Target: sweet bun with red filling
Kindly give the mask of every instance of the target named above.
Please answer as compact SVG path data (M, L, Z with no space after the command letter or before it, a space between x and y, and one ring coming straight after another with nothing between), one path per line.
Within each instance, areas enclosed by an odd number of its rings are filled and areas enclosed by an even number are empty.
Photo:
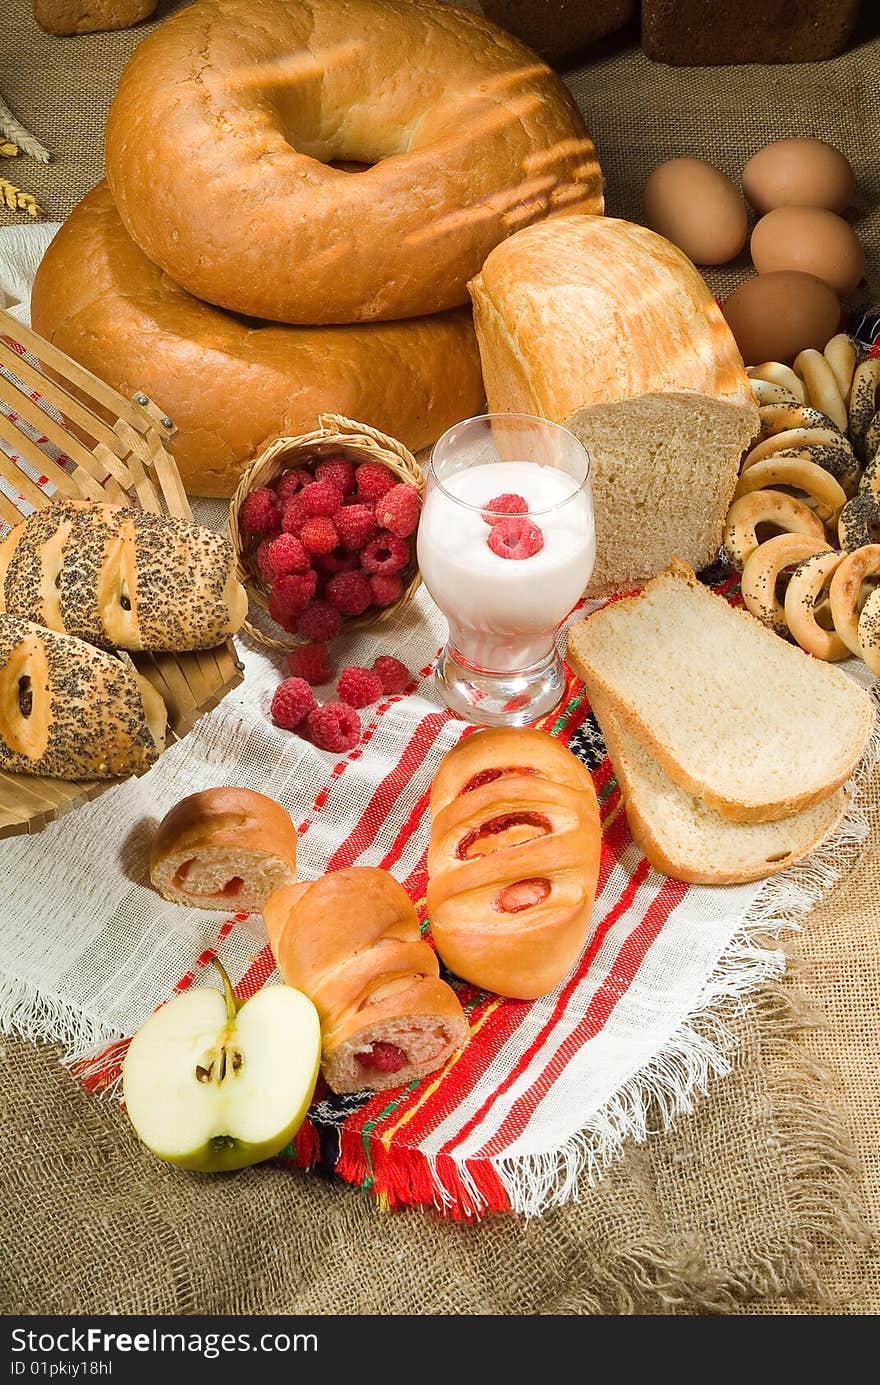
M476 986L510 997L532 999L552 991L574 965L588 938L598 872L601 834L597 802L590 775L582 763L560 742L535 729L486 729L463 739L442 761L432 788L427 904L435 947L449 969Z
M296 881L297 834L289 814L279 803L257 792L242 787L224 787L205 790L186 797L173 807L162 821L154 838L150 860L150 879L158 892L171 902L202 909L260 912L271 892Z
M283 981L308 995L320 1013L323 1040L322 1072L331 1088L338 1093L395 1088L422 1077L442 1066L468 1039L468 1024L453 989L440 978L437 956L420 934L417 914L404 889L386 872L377 868L352 868L331 872L315 882L300 883L274 892L263 911L269 939Z

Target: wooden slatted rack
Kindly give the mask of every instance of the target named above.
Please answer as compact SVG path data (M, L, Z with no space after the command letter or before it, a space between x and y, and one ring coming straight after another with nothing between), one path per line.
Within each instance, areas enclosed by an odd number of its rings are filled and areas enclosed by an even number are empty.
M143 394L128 400L28 328L0 310L0 524L0 538L32 511L50 504L54 496L105 501L190 519L191 509L168 445L174 433L173 423ZM230 640L216 649L182 654L136 654L137 669L160 691L168 709L170 743L184 735L233 688L242 682L242 670ZM0 773L0 838L39 830L49 822L112 787L118 781L78 782Z

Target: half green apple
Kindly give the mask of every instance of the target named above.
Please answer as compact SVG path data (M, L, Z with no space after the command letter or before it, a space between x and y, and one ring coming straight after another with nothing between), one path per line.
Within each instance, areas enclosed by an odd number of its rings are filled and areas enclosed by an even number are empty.
M243 1004L236 1000L226 971L217 963L225 989L194 988L170 1001L153 1014L132 1038L123 1066L123 1093L129 1117L141 1141L158 1157L184 1168L205 1172L233 1171L273 1157L290 1142L304 1119L315 1088L321 1056L321 1033L317 1011L307 996L283 984L263 988Z

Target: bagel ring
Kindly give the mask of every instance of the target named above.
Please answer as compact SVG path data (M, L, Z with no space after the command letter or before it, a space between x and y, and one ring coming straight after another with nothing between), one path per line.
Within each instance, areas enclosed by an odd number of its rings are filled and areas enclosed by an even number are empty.
M781 405L797 408L801 402L791 391L784 386L755 377L750 379L750 388L755 401L759 407L774 405Z
M862 658L870 671L880 677L880 587L869 594L861 610L858 623L858 640Z
M842 550L850 552L873 545L880 541L880 495L871 490L861 491L844 506L838 517L838 536Z
M846 493L830 473L803 456L790 456L776 454L756 463L742 473L734 493L734 499L761 489L788 487L803 492L813 503L809 506L824 523L835 522L839 511L847 502Z
M766 381L784 388L794 395L799 404L806 404L807 398L803 383L791 368L779 362L769 361L756 366L747 368L747 374L750 379Z
M849 409L849 432L855 451L864 462L870 460L867 450L867 433L880 404L880 358L873 358L864 361L856 367L853 378Z
M830 549L807 558L796 567L789 580L784 599L784 617L791 635L803 650L824 661L831 662L848 657L850 650L835 630L831 620L828 588L831 578L846 555ZM821 623L823 613L831 624L830 630Z
M750 554L743 567L741 582L741 590L744 602L749 611L778 634L785 635L788 630L785 610L777 594L777 582L785 569L814 556L829 551L829 546L825 541L794 533L782 533L762 543Z
M55 236L39 266L33 287L32 314L34 329L126 396L144 390L173 420L178 430L170 444L189 494L230 497L246 464L273 438L313 432L323 411L337 412L396 437L414 452L434 441L452 424L479 411L484 396L477 345L469 313L459 309L424 319L323 328L300 328L268 323L248 323L192 298L145 258L123 228L105 184L85 196Z
M849 495L857 488L860 472L859 463L847 438L832 429L811 429L799 428L782 432L764 439L754 446L747 455L742 466L743 471L773 455L795 456L804 455L830 473Z
M760 408L762 438L768 438L793 429L822 429L840 434L842 431L832 417L813 406L802 406L771 405Z
M430 0L249 0L198 1L165 21L141 42L122 73L106 126L106 176L122 221L143 252L178 284L205 301L248 315L304 325L389 320L435 312L467 302L467 285L495 246L520 227L559 211L603 212L602 179L594 145L561 78L522 44L481 16Z
M734 567L741 569L761 542L756 531L759 524L775 525L780 530L811 538L821 545L825 545L825 532L821 521L806 505L781 491L759 490L742 496L733 502L728 512L723 531L723 549L728 559Z
M835 427L845 434L848 426L848 412L835 373L825 356L813 348L801 351L794 361L794 370L803 380L811 406L829 418Z
M847 333L839 333L826 344L823 353L834 374L844 403L848 409L854 372L859 359L858 346Z
M880 578L880 544L870 544L846 555L835 571L829 590L831 613L836 631L851 652L859 657L863 657L859 634L860 613L874 584L868 580L874 577Z

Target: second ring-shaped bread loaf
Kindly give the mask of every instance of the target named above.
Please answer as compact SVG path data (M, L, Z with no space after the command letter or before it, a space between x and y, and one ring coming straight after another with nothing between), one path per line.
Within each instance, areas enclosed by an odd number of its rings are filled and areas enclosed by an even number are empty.
M516 229L560 210L603 211L599 161L579 114L561 79L519 42L481 17L429 0L201 0L169 19L141 43L123 72L106 126L106 174L122 221L146 255L196 297L244 314L304 325L386 320L432 313L467 301L466 281L478 272L489 252Z

